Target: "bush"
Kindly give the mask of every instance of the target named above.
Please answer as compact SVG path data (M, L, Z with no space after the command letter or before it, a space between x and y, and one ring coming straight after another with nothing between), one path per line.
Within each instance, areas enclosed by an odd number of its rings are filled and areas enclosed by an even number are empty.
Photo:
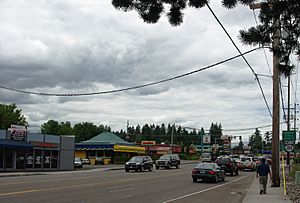
M295 173L296 171L300 171L300 163L297 164L292 166L292 171L291 169L290 175L291 177L295 177Z

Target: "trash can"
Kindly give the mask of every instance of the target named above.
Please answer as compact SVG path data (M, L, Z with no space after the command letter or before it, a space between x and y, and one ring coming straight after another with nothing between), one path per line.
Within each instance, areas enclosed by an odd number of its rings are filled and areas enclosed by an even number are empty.
M91 165L95 165L96 159L92 158L90 160Z
M108 165L110 161L110 159L105 158L103 161L104 166L105 165Z

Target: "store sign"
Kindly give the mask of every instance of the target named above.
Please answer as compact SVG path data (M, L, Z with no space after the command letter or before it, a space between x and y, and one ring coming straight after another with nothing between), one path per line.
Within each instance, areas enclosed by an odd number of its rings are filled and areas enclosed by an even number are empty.
M11 125L11 128L8 129L9 132L10 130L11 140L24 141L26 137L27 133L27 130L25 126L15 125Z
M31 144L36 147L52 148L58 148L59 144L58 146L58 143L50 143L44 142L30 141Z
M141 145L156 145L156 141L141 141Z

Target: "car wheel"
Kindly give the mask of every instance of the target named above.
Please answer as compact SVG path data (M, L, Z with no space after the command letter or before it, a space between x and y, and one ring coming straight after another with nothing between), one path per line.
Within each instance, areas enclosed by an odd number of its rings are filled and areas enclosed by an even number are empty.
M231 176L233 176L233 171L229 172L231 173Z
M196 183L197 181L197 179L193 177L193 182Z
M150 173L153 169L153 166L151 165L150 164L149 171Z
M159 170L159 166L156 166L156 169Z
M215 183L218 183L219 177L217 175L214 180Z
M129 172L129 169L125 169L125 172Z
M176 165L176 169L179 169L179 165Z
M225 181L225 175L223 175L222 180L223 181Z
M239 175L238 168L236 171L236 175L238 176Z

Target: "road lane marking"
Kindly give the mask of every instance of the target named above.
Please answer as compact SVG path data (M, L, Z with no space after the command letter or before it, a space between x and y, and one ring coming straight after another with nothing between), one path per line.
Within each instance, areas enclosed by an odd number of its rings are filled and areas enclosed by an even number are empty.
M144 177L144 176L140 178L134 178L117 180L113 181L100 182L83 184L75 185L64 186L58 187L47 188L41 189L34 189L25 191L20 191L4 193L0 193L0 197L2 196L6 196L22 194L29 193L30 190L31 193L38 192L53 191L57 190L73 188L84 187L99 185L110 183L126 182L129 181L134 180L149 179L153 179L153 177ZM178 173L174 173L166 175L161 176L157 176L154 178L163 178L173 176L177 176L181 174L186 174L182 171ZM139 173L141 174L135 174L138 175L143 175L143 173Z
M238 181L248 176L244 176L242 177L241 177L232 181L219 185L209 188L199 191L188 194L181 196L179 196L179 197L164 201L163 202L163 203L167 203L172 202L185 198L192 196L208 191L224 186Z
M16 195L21 194L30 193L37 192L40 190L28 190L24 191L19 191L15 192L1 193L0 196Z
M130 178L132 179L127 179L112 181L103 182L93 183L77 185L64 186L60 187L51 188L37 189L21 191L12 192L4 193L0 193L0 196L5 196L16 195L28 193L41 192L48 191L52 191L71 188L83 187L99 185L107 183L109 183L124 182L134 180L138 178Z
M131 187L133 188L126 188L114 190L108 191L111 192L121 192L126 191L133 190L136 188Z

